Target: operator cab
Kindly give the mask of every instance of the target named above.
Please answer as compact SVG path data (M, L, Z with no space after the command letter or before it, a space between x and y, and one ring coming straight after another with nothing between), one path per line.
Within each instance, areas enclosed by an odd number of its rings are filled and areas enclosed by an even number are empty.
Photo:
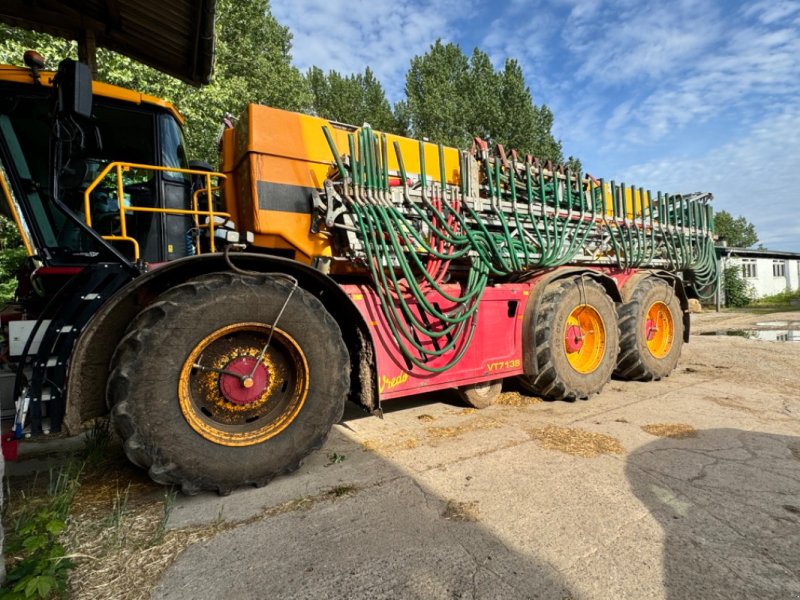
M83 119L68 114L54 121L53 114L56 106L49 82L53 74L31 72L30 78L19 77L21 69L3 66L0 70L0 162L21 217L43 263L49 266L77 266L108 260L109 248L68 215L50 196L54 185L62 203L84 223L88 224L131 263L137 259L150 263L164 262L192 254L196 220L189 215L149 211L153 209L191 210L192 206L192 180L188 173L151 168L189 169L181 126L169 107L126 100L134 95L113 86L99 84L90 98L90 117ZM53 175L54 154L52 136L60 127L60 174Z

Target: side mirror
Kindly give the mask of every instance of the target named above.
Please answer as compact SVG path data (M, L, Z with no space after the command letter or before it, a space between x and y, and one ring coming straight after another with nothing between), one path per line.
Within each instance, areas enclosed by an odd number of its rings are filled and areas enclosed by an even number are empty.
M53 83L57 89L57 113L62 114L69 114L90 119L92 111L92 76L91 71L87 65L70 59L65 59L59 63L58 70Z

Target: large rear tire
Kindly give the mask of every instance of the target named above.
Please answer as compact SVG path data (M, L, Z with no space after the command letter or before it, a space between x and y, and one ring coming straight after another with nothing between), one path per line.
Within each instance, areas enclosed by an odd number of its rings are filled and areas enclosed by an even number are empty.
M297 469L304 457L323 444L333 424L341 419L349 386L349 359L338 325L315 297L281 278L216 273L193 279L170 290L141 312L129 326L112 359L108 395L113 423L124 441L125 452L133 463L148 469L151 478L162 484L179 485L186 494L209 488L223 494L243 484L263 485L276 476ZM291 297L279 319L279 314L290 293Z
M647 381L657 380L667 376L674 370L680 357L683 343L683 321L680 301L671 285L665 281L652 276L640 282L633 292L629 301L621 305L618 311L621 336L619 357L614 375L626 380Z
M525 352L535 352L538 369L538 374L520 376L520 383L527 391L540 396L556 400L571 400L588 397L601 391L610 378L616 364L619 340L619 334L614 303L599 284L588 278L584 277L559 281L549 284L543 293L536 323L526 323L525 327L534 327L529 338L535 341L534 348L526 348Z

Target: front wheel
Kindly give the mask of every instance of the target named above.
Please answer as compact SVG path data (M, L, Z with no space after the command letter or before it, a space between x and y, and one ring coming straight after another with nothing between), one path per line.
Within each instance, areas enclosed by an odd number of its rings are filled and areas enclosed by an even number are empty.
M599 284L586 276L550 283L544 291L539 309L537 323L525 323L525 328L534 328L529 338L534 341L533 347L526 347L524 352L534 352L538 371L535 375L522 375L519 382L527 390L536 395L555 400L585 398L600 391L610 378L616 363L619 340L619 333L614 303Z
M150 476L159 483L180 485L186 494L209 488L224 493L243 484L263 485L277 475L295 470L306 455L323 444L333 424L341 418L349 385L349 359L338 325L314 296L280 278L213 274L193 279L162 295L132 322L113 357L108 392L114 425L123 439L126 454L135 463L149 470Z

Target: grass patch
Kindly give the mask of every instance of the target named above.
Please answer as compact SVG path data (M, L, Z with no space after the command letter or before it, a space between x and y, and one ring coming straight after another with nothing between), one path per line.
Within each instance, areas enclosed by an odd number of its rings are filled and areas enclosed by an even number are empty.
M787 290L777 294L760 298L752 303L751 306L756 307L761 307L772 308L779 307L784 308L789 311L794 310L800 310L800 290L789 291Z

